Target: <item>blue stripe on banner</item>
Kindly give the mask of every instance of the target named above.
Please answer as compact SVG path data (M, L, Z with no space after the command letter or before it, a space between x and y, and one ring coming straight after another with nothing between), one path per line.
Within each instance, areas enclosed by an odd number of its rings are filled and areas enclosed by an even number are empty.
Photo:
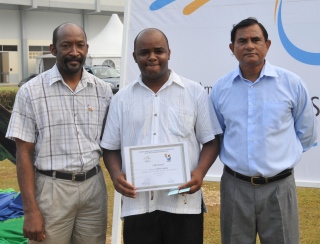
M155 0L150 6L150 10L153 11L158 10L171 3L175 1L176 0Z

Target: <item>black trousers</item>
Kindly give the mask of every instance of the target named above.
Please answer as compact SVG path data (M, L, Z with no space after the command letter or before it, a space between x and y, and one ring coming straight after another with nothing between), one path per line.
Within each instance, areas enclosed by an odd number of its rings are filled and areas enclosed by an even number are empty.
M203 244L203 213L199 214L175 214L162 211L155 211L153 212L139 215L129 216L124 218L123 235L124 244L195 244Z

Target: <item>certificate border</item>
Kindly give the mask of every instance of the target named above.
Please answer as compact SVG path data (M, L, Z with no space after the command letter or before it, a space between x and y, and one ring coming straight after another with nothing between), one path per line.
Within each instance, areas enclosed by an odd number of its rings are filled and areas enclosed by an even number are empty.
M129 155L131 176L132 184L135 185L134 178L134 164L130 163L132 162L132 155L133 151L141 150L146 149L151 149L156 148L154 149L173 147L179 147L181 155L182 155L182 163L181 161L182 166L183 180L184 182L172 184L165 184L156 186L136 187L137 192L138 191L147 191L148 189L155 190L170 189L173 187L175 187L187 182L188 180L187 173L191 172L187 172L187 168L190 168L185 165L190 162L186 162L185 153L185 147L188 148L186 142L180 142L182 143L167 144L161 145L134 147L129 147Z

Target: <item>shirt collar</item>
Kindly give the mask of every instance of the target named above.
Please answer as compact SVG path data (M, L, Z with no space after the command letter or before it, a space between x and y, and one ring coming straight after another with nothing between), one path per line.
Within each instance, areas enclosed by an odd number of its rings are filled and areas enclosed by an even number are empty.
M266 60L265 59L265 63L261 71L259 78L260 79L264 76L274 77L278 77L278 75L273 66ZM237 68L237 69L234 70L231 77L233 82L237 77L244 79L241 72L240 67L239 65Z
M64 82L63 78L60 73L58 69L56 63L49 72L49 80L50 80L49 84L50 86L55 83L59 81L63 81ZM83 68L82 76L80 82L84 85L82 86L87 86L88 83L94 84L94 83L93 79L89 79L89 76L87 71Z
M184 88L185 86L181 79L182 78L173 71L174 70L168 70L170 71L170 75L167 81L163 86L161 89L162 89L171 85L173 84L171 83L175 83L180 86ZM140 84L138 85L145 86L145 87L147 86L143 83L141 73L138 78L135 80L133 85Z

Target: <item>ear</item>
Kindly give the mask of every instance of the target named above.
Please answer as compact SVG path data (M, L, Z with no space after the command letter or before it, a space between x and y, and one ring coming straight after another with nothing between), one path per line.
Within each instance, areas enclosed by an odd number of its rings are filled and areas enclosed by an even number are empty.
M136 64L137 62L136 56L134 51L132 54L135 61Z
M168 56L168 60L170 60L171 50L169 48Z
M267 40L266 43L267 49L269 49L271 45L271 40Z
M57 52L57 51L53 44L50 44L50 50L52 55L56 56Z
M229 44L229 48L232 52L233 54L234 52L234 45L235 44L231 43Z

